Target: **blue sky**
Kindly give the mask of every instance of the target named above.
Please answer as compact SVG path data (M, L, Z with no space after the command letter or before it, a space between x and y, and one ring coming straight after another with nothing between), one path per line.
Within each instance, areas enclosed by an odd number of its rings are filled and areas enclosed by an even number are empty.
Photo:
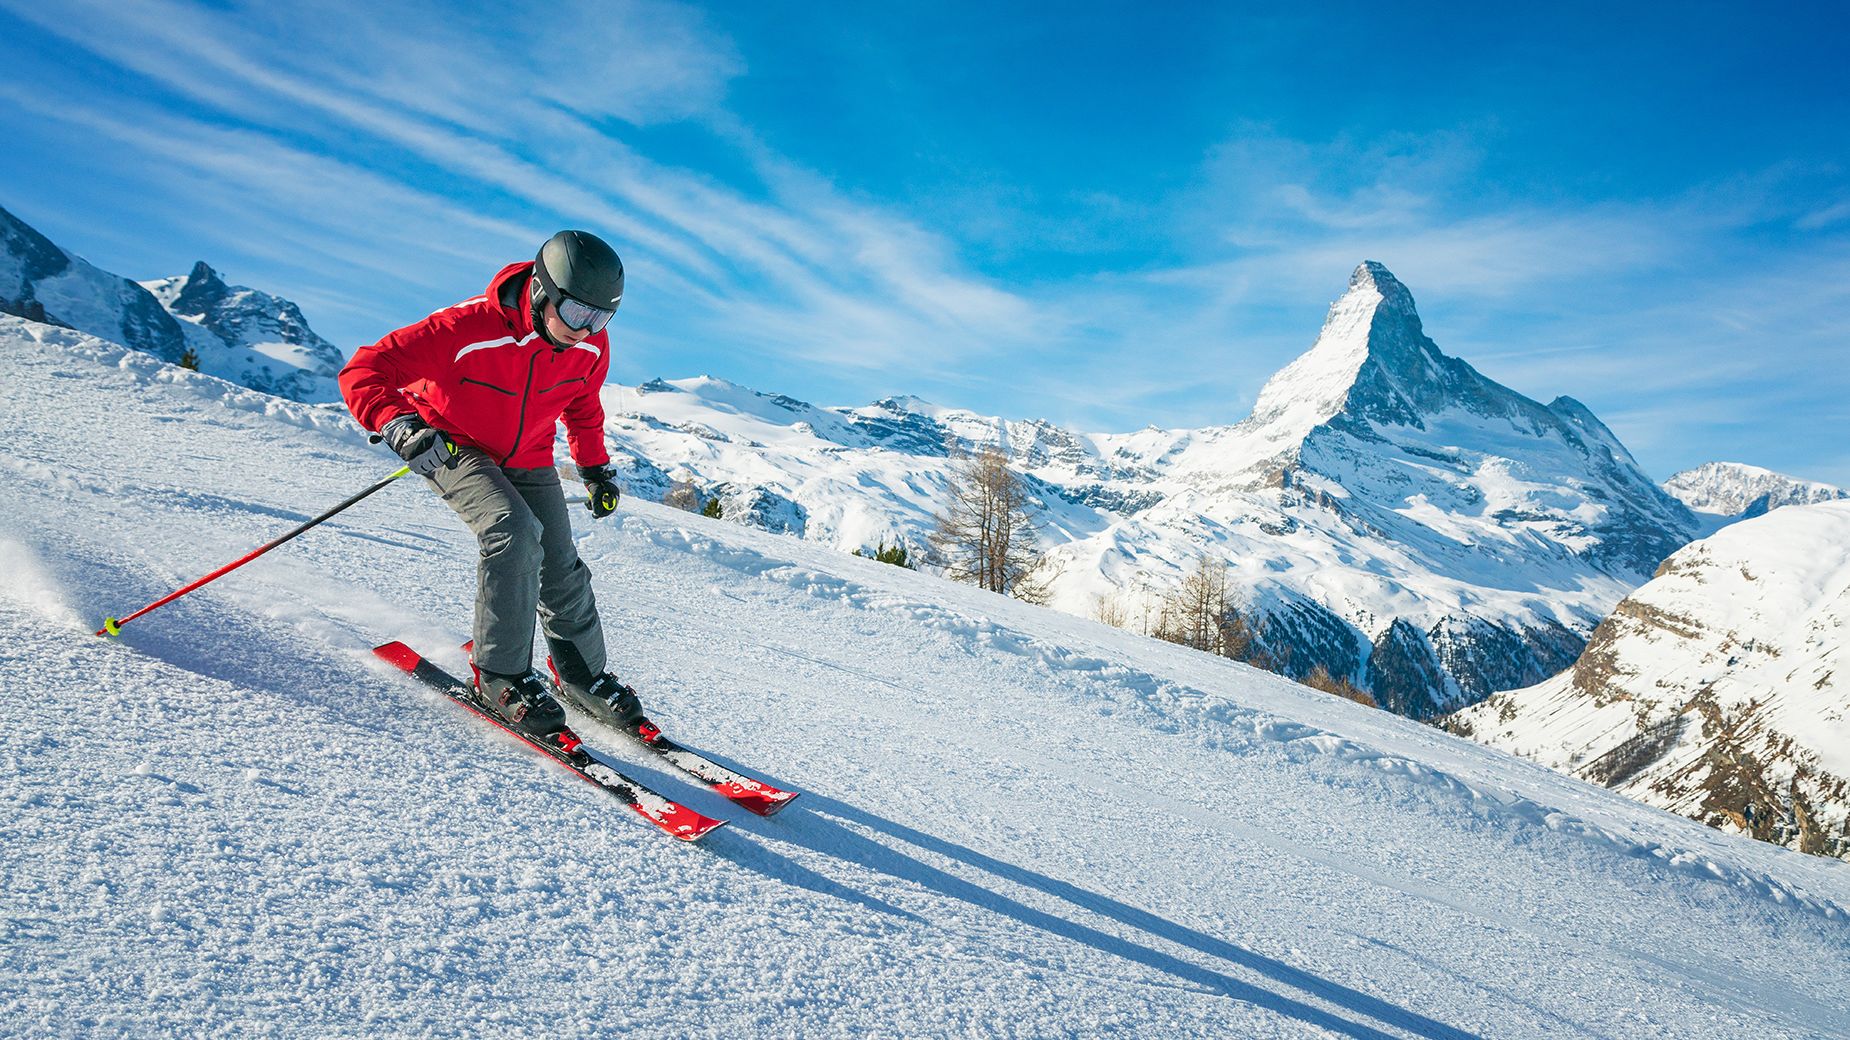
M612 377L627 382L706 373L825 404L859 404L897 392L1008 417L1044 417L1096 431L1237 422L1267 377L1305 349L1358 261L1379 259L1408 284L1439 347L1533 398L1570 394L1594 408L1657 478L1710 459L1734 459L1850 486L1850 33L1840 7L1717 5L1523 5L1489 13L1480 5L1033 4L962 10L941 5L561 3L492 12L433 4L0 1L0 204L101 267L141 279L182 272L204 258L233 280L295 298L318 330L348 349L469 294L560 226L595 229L619 247L630 273Z

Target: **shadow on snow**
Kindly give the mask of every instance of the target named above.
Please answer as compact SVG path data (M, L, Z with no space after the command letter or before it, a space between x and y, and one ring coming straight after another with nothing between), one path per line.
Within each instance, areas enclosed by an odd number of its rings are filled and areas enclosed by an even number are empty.
M1217 993L1349 1037L1379 1040L1395 1036L1374 1026L1159 949L1023 903L863 834L857 827L981 871L999 879L1055 897L1098 916L1292 988L1335 1008L1434 1040L1475 1040L1473 1034L1120 901L984 854L812 792L780 820L783 836L816 852L924 888L1031 927L1159 971L1211 993ZM776 880L871 907L916 922L920 917L816 874L740 834L721 833L708 840L708 849L715 855Z

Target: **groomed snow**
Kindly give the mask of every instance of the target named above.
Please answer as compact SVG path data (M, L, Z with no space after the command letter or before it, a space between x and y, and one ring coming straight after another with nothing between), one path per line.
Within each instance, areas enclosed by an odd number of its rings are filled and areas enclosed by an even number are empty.
M431 493L407 480L232 576L99 641L90 630L261 543L396 466L332 409L288 404L67 331L0 317L0 469L0 804L0 1031L29 1035L590 1036L1820 1037L1850 1035L1850 866L1727 836L1483 747L1228 662L798 541L636 502L579 530L621 670L684 741L806 792L777 819L755 819L595 732L648 783L734 825L692 848L666 839L590 788L369 659L371 644L401 637L455 668L474 583L470 541Z

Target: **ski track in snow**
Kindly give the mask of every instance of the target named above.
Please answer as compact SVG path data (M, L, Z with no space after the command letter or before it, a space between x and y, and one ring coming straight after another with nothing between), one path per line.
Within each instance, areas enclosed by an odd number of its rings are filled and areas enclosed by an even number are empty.
M614 520L579 525L618 667L680 740L806 794L775 820L751 818L608 732L583 728L642 782L734 825L693 847L662 839L607 798L371 659L370 645L396 637L457 668L475 582L467 536L429 492L409 479L223 580L98 641L90 630L261 544L393 467L335 412L275 400L65 331L0 318L8 375L0 384L0 623L5 722L1 735L0 1033L27 1035L477 1035L1629 1037L1850 1035L1850 867L1724 835L1432 730L1234 664L766 533L627 501Z

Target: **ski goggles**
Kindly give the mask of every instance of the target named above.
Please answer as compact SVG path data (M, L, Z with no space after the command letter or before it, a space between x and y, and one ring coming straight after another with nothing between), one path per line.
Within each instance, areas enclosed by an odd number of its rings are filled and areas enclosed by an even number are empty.
M614 309L597 308L562 293L556 297L556 311L561 321L571 329L594 334L602 330L614 315Z

